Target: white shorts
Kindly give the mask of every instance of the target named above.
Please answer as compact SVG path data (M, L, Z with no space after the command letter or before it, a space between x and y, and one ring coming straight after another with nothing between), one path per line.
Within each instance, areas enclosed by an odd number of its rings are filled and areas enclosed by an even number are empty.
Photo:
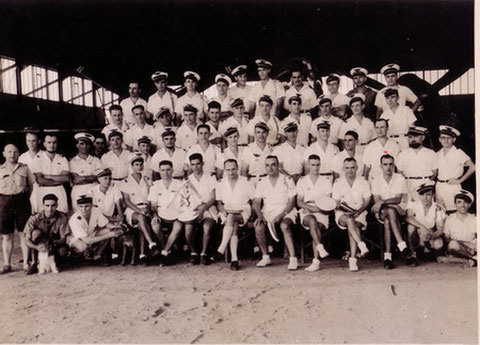
M361 224L361 230L365 230L367 225L366 219L367 213L367 211L365 210L355 219L356 221L357 222ZM344 226L340 225L339 220L342 215L346 214L346 212L338 210L336 211L335 212L335 221L337 225L340 229L344 230L348 229Z
M263 207L262 212L262 213L267 221L268 222L273 222L274 218L280 214L283 210L283 208L279 210L277 209L271 209L267 211ZM294 207L284 218L290 219L294 224L295 222L297 211Z
M447 211L455 211L456 209L454 200L455 196L461 189L461 185L459 184L450 185L446 183L437 182L435 188L436 186L436 192L435 201L440 204L444 206Z
M304 221L305 217L309 215L313 215L316 219L318 223L322 224L325 228L328 228L329 224L329 219L328 214L322 213L320 212L312 213L303 209L301 209L299 213L300 214L300 218L301 224L305 229L305 230L309 230L310 229L308 225L304 223Z
M127 207L124 212L125 217L128 225L132 227L137 227L138 224L133 225L133 214L137 212L131 209L132 208ZM139 206L141 205L145 205L145 203L140 203Z
M212 205L208 210L203 213L203 215L202 215L197 218L201 221L202 221L206 219L213 219L215 222L218 221L219 215L219 213L216 207L217 206Z
M240 214L240 215L243 218L241 223L238 224L241 226L245 225L248 221L251 215L251 208L249 204L248 207L244 209L243 210ZM226 220L223 216L224 215L220 214L220 219L222 224L224 224Z

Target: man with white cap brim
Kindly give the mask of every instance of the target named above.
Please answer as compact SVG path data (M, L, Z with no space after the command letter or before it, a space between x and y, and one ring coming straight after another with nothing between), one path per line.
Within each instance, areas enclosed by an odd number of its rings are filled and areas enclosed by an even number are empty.
M366 68L360 67L355 67L350 70L350 75L352 78L355 87L346 94L349 98L350 97L357 93L362 93L365 97L365 116L371 120L374 121L376 117L376 108L374 104L377 92L365 85L367 78L368 72Z
M161 108L165 108L169 109L172 114L175 110L175 105L178 99L176 95L167 89L168 81L169 76L167 72L157 71L152 74L151 78L157 90L157 91L148 98L147 109L148 112L154 115L158 113Z
M243 110L248 114L252 105L250 101L248 101L249 96L252 86L247 84L247 65L240 64L236 66L232 69L231 74L234 78L236 82L235 84L231 86L228 90L228 95L234 99L239 98L243 100L245 109Z
M184 120L184 109L187 104L194 106L197 110L197 116L200 120L204 119L204 115L206 108L207 103L204 97L197 90L198 84L201 79L199 74L193 71L185 71L183 75L184 77L184 85L186 89L186 93L182 96L178 98L175 106L176 120L176 124L178 125L180 120Z

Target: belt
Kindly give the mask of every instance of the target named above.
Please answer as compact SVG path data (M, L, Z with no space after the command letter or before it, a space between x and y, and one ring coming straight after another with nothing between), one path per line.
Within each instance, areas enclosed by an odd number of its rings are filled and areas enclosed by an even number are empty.
M431 176L422 177L420 176L413 176L411 177L406 177L406 179L417 180L426 179L430 179Z
M112 178L112 180L117 181L122 181L126 178Z
M261 177L259 178L267 176L267 174L262 174L260 175L247 175L251 178L254 178Z
M136 206L148 206L149 204L145 202L141 202L141 203L136 204Z
M363 146L368 145L368 141L367 143L359 143L360 146Z
M408 135L404 134L399 134L401 135L389 135L390 138L396 138L405 137Z
M308 110L309 111L305 110L304 111L300 111L301 114L308 114L311 112Z
M330 172L328 173L319 173L319 176L331 176L334 174Z
M182 176L175 176L171 177L174 179L181 180L185 178Z
M249 145L247 144L237 144L237 146L241 147L245 147Z
M448 180L445 180L437 179L437 182L442 183L448 183Z

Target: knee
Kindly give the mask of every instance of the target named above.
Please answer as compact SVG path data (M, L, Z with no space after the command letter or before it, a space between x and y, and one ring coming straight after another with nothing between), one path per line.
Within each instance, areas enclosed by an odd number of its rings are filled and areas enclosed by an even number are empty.
M443 248L443 240L440 238L436 238L438 239L433 240L432 247L433 249L438 250L439 250Z
M291 227L289 226L290 225L284 222L281 222L280 227L281 231L286 235L291 235Z
M454 240L451 240L448 244L448 251L458 251L460 248L460 246L458 242Z
M407 227L407 231L409 235L411 235L416 231L416 227L410 225Z
M264 235L265 231L265 227L261 224L255 227L255 234L258 236Z

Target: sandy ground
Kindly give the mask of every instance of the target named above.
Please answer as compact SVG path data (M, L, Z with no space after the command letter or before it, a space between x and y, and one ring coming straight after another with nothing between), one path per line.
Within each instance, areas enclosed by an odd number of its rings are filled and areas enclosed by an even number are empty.
M292 273L286 270L286 261L278 258L271 267L260 269L251 261L241 261L242 270L234 273L223 263L206 267L181 264L171 267L83 267L55 274L25 276L17 265L17 271L0 277L0 343L72 343L419 343L477 343L477 310L476 269L452 265L432 263L411 269L399 261L397 269L385 271L379 262L360 261L361 272L349 272L345 262L334 260L324 260L320 271L311 274L301 269ZM15 258L19 257L17 248Z

